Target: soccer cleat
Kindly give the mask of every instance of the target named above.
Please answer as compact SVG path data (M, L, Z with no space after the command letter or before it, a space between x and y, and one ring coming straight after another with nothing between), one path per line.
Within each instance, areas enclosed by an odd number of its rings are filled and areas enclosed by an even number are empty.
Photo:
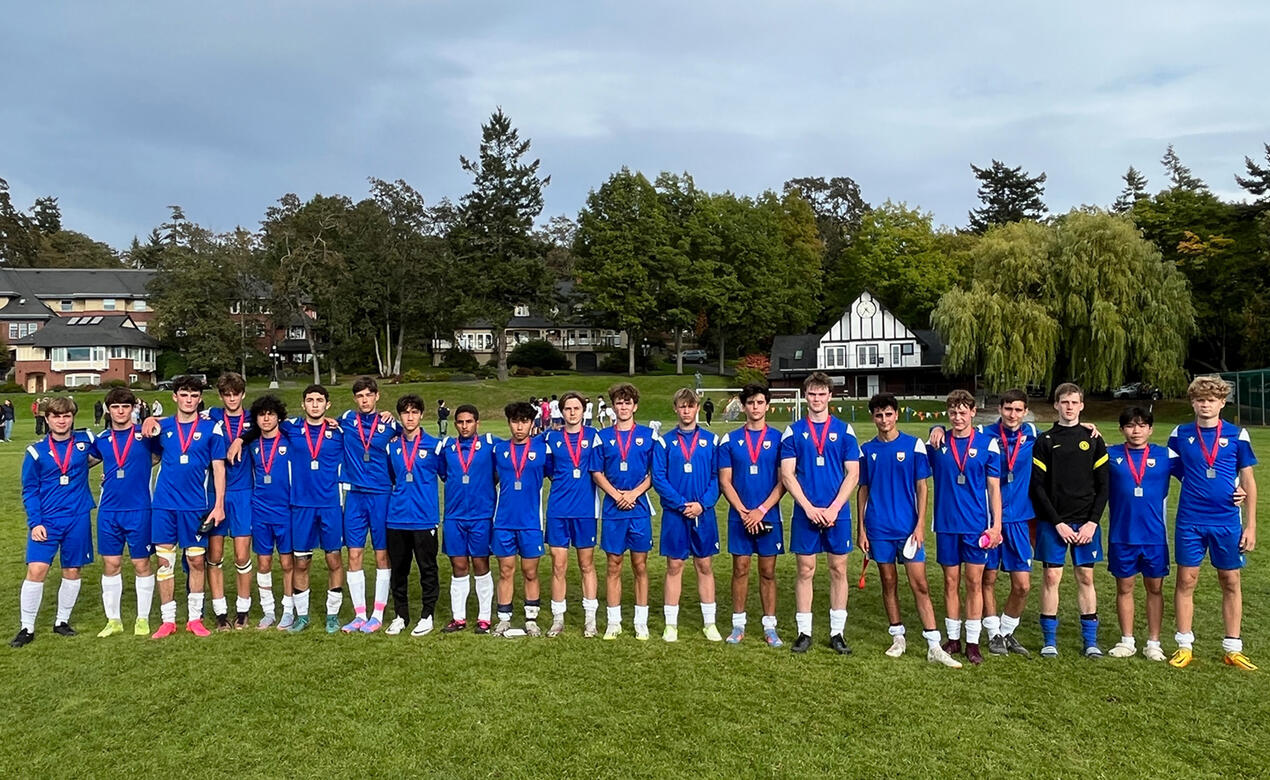
M1041 648L1040 652L1041 658L1057 658L1059 654L1056 646L1052 645L1046 645Z
M606 630L602 638L605 640L615 640L622 632L621 624L609 624L606 628Z
M63 636L70 637L77 636L77 632L72 628L68 622L64 621L55 625L53 629L53 633Z
M432 632L433 628L433 618L429 616L420 619L411 632L411 637L422 637Z
M120 634L124 632L124 628L121 621L117 619L110 619L105 626L97 635L98 638L105 638L116 634Z
M344 625L341 629L344 633L349 634L356 632L360 632L367 620L361 616L356 616L352 621Z
M783 643L779 636L775 628L764 629L764 640L769 647L775 648L779 648L783 646Z
M1144 657L1148 660L1156 662L1162 662L1167 660L1167 658L1162 650L1159 646L1154 646L1148 645L1143 652Z
M150 633L148 618L144 617L137 617L134 623L134 635L139 636L148 636Z
M1136 646L1122 641L1112 647L1108 652L1109 656L1115 658L1126 658L1131 657L1136 654Z
M296 634L301 633L308 627L310 620L308 615L304 615L298 616L289 628L287 633Z
M1169 664L1176 668L1185 668L1193 661L1193 650L1190 648L1179 647L1169 660Z
M274 626L276 619L272 613L266 613L261 618L256 627L259 630L266 630Z
M482 635L489 634L491 630L491 623L487 620L478 620L474 632L475 634Z
M8 645L13 648L21 648L31 643L34 639L34 633L26 628L22 628Z
M564 632L565 625L563 619L559 617L555 617L547 632L547 637L555 637Z
M663 640L666 642L677 642L678 636L677 625L668 624L664 627L663 634Z
M806 653L810 650L812 643L811 637L806 634L799 634L796 639L791 648L791 652L798 654L802 654Z
M841 634L833 634L829 640L829 646L832 650L840 655L850 655L852 651Z
M734 625L729 635L725 641L729 644L739 644L745 638L745 631L743 627L737 626Z
M246 628L248 623L249 613L244 611L238 611L236 615L233 626L234 630L242 630Z
M950 655L962 654L962 645L960 639L952 639L950 638L945 641L942 646L943 650Z
M454 619L441 629L442 634L449 634L464 630L467 628L467 624L466 620L462 620Z
M208 637L211 633L204 625L200 619L187 621L186 630L198 637Z
M583 633L583 638L592 638L596 637L598 633L597 626L594 620L590 620L585 623Z
M722 641L723 638L715 625L713 623L706 625L703 629L703 634L708 641L717 642Z
M511 628L511 622L508 620L499 620L499 621L492 631L492 635L496 637L504 637Z
M1224 654L1223 662L1227 665L1248 671L1255 671L1259 668L1251 662L1242 652L1236 651L1231 651Z
M1017 640L1012 633L1003 635L1003 637L1006 648L1009 653L1016 654L1026 657L1030 656L1030 651Z
M906 650L906 639L904 635L895 635L891 645L885 652L888 657L897 658L903 655Z
M1004 635L991 636L988 643L989 654L997 655L1005 655L1009 652Z
M232 630L228 617L224 614L216 614L215 618L216 620L216 630L219 632L226 632Z
M285 631L289 630L294 622L295 618L294 614L290 612L284 612L277 626L277 630L281 631Z
M151 639L154 640L162 639L173 635L176 633L177 629L175 622L162 622L157 630L151 635Z
M1087 658L1093 660L1098 660L1103 658L1104 654L1100 647L1095 644L1094 645L1090 645L1084 648L1083 655Z
M405 629L406 621L399 616L394 618L385 630L385 635L395 636L401 633Z
M928 662L934 664L941 664L947 667L961 669L963 665L946 652L938 645L930 645L928 649L927 658Z
M360 630L362 633L371 634L379 631L382 626L382 621L378 618L372 617L364 623Z
M634 635L636 640L641 641L648 641L650 637L648 626L636 624L634 627Z
M984 660L978 643L970 643L968 642L965 647L965 655L968 662L975 666L981 665Z
M541 637L543 632L535 620L527 620L525 623L524 629L526 636L533 637Z
M341 629L339 618L337 615L328 615L326 618L326 633L331 634L337 633Z

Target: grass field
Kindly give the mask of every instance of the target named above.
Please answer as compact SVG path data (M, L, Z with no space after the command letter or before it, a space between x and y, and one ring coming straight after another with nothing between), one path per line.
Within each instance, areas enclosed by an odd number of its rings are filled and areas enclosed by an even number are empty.
M901 582L901 600L912 639L909 655L895 661L882 655L889 643L876 575L862 592L853 587L846 636L856 653L839 659L824 644L827 630L826 574L817 582L816 647L804 657L767 649L759 638L757 581L750 587L750 636L737 648L702 639L693 574L686 575L679 644L660 642L662 558L650 558L652 642L639 643L630 636L631 588L628 575L624 613L628 633L615 642L582 639L578 579L571 577L569 634L555 639L496 640L465 633L446 637L327 636L318 628L298 637L257 631L150 642L127 635L98 641L93 635L103 622L97 563L88 568L74 621L82 636L68 639L51 634L58 577L50 576L34 645L0 653L0 673L9 712L0 742L0 775L15 777L69 775L295 776L299 775L596 776L777 775L888 776L1253 776L1270 767L1270 672L1242 673L1220 664L1220 599L1212 570L1205 568L1196 600L1197 661L1184 672L1138 658L1092 662L1078 658L1076 609L1069 576L1064 584L1059 660L990 657L980 669L948 670L926 665L907 588ZM25 529L19 494L20 443L0 448L0 628L16 633ZM386 387L385 398L416 389L431 406L441 393L450 406L477 400L495 434L506 430L498 410L506 400L579 386L592 393L612 380L603 378L521 379L501 388L493 383ZM1251 658L1270 669L1270 570L1260 549L1250 555L1244 583L1246 647ZM638 383L650 397L638 416L671 420L668 395L680 382L662 376ZM778 567L781 634L793 640L793 557L783 556ZM1098 576L1104 648L1116 641L1113 581L1102 568ZM716 557L720 628L728 631L730 559ZM1018 635L1033 650L1039 645L1035 592ZM314 565L313 604L320 621L325 567ZM448 562L443 561L438 619L448 619ZM135 605L131 574L125 574L124 619L130 625ZM1263 458L1270 455L1270 433L1255 429L1252 442ZM1109 409L1097 408L1104 433L1117 440ZM1172 651L1172 606L1165 606L1165 649ZM940 613L940 581L932 564L930 581ZM31 438L30 419L19 419L19 442ZM1270 469L1260 467L1265 516ZM862 415L855 426L863 439L872 431ZM851 580L859 575L860 556L851 555ZM1163 441L1172 425L1159 422L1156 439ZM283 391L289 403L298 401L298 387ZM1184 409L1170 407L1161 417L1179 418ZM545 599L549 565L541 565Z

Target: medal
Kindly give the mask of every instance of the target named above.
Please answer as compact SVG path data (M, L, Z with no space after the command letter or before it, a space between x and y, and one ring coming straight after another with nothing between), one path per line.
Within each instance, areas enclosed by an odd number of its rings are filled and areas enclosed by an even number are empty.
M582 449L582 440L585 430L580 430L577 435L577 445L575 450L574 444L570 442L569 434L563 431L562 436L570 459L573 464L573 478L579 478L581 473L580 464Z
M405 482L410 483L414 482L413 474L408 472L405 476Z
M816 466L821 467L825 466L825 459L823 452L828 433L829 423L829 419L824 422L818 437L817 432L816 424L808 420L808 426L811 436L812 441L817 451Z
M69 478L66 474L59 477L59 485L65 486L69 484Z
M966 484L966 475L963 473L957 475L956 479L956 483L962 485Z
M179 464L188 464L189 460L188 455L182 453L179 457Z
M1010 448L1004 423L1001 423L999 428L1003 451L1005 456L1007 471L1007 483L1013 482L1015 464L1022 446L1026 438L1025 434L1020 429L1015 439L1015 445L1012 452Z
M692 474L692 464L691 462L692 454L696 451L700 434L700 428L695 430L690 444L685 447L683 431L679 431L678 441L678 445L684 457L683 472L687 474Z
M262 480L263 484L271 484L272 480L271 475L265 473Z
M319 429L316 444L310 439L309 428L309 424L306 419L304 426L304 434L307 448L311 457L311 463L310 468L315 471L319 469L319 459L320 451L327 433L327 424L324 419Z
M581 470L578 468L574 468L572 474L574 479L581 478Z
M1144 493L1143 488L1139 486L1134 488L1134 497L1143 497Z
M825 458L818 455L815 460L815 465L822 468L825 464Z
M1126 460L1132 477L1135 483L1134 494L1135 497L1142 497L1144 493L1142 486L1142 482L1144 478L1147 466L1147 459L1149 452L1149 443L1143 450L1140 464L1141 468L1135 468L1132 452L1126 444L1125 450Z
M314 471L319 470L320 466L319 461L313 459L310 464L310 469Z
M957 437L949 435L948 440L948 445L953 457L953 459L959 471L956 481L959 485L967 484L965 469L966 462L969 456L969 445L973 442L968 442L967 453L963 456L959 454L956 445Z
M766 423L763 428L759 433L758 441L752 441L750 436L751 430L747 427L743 429L747 451L751 462L749 469L749 474L756 475L759 473L758 462L762 444L765 439L767 430Z
M126 436L126 442L121 452L118 446L117 439L115 435L116 431L111 431L110 436L110 440L113 453L116 459L117 471L117 479L124 479L124 472L123 467L127 460L132 445L134 440L134 435L135 426L131 426L128 430Z
M462 484L469 484L469 475L467 474L463 474L461 480Z
M197 420L190 423L190 436L188 439L184 436L181 423L178 419L175 424L180 445L181 454L179 460L180 464L189 464L189 458L187 452L196 432Z
M468 472L471 465L474 460L476 448L476 441L474 436L469 445L469 455L466 461L464 459L461 439L456 442L455 446L459 464L463 473L462 480L462 484L469 484L469 476Z
M1014 480L1014 474L1011 470L1007 475L1007 483L1012 483Z
M262 442L259 448L258 454L260 457L262 468L264 472L263 479L263 484L271 484L272 480L271 475L272 466L280 445L282 437L279 432L275 431L275 436L271 439L265 441L272 441L272 449L265 455L266 447Z
M749 467L749 474L753 475L757 475L759 472L759 468L757 464L751 464Z
M374 415L373 412L368 432L363 432L362 421L362 413L356 413L356 427L359 438L362 442L364 451L363 458L363 462L371 462L370 448L373 440L375 429Z
M240 412L236 417L232 417L226 412L223 417L226 430L228 434L228 438L231 443L236 439L240 437L245 424L245 414ZM239 420L236 431L231 421L235 419Z
M121 468L116 471L116 479L125 479L125 470Z
M624 460L619 463L619 470L624 472L628 471L628 463Z
M518 491L522 489L522 484L520 480L516 480L514 483L514 489Z
M408 442L404 442L400 448L400 453L405 471L405 482L414 482L412 470L423 438L422 431L418 431L412 447L407 451Z
M618 469L623 472L628 471L628 466L627 459L634 432L634 425L627 431L627 436L625 442L623 442L621 431L616 429L614 431L621 461Z
M517 463L517 446L514 442L509 445L511 462L515 476L514 489L518 491L522 489L521 477L528 460L530 444L527 440L523 446L523 455Z
M1215 469L1210 467L1210 468L1206 469L1206 478L1211 479L1216 478L1217 474Z
M1204 460L1207 465L1205 475L1207 479L1212 479L1216 478L1217 474L1215 467L1215 463L1219 450L1222 427L1222 420L1219 417L1215 430L1214 443L1211 453L1204 442L1203 430L1196 426L1196 434L1202 454Z
M683 472L688 474L692 473L692 463L684 463L683 468Z
M56 445L50 433L48 439L50 452L61 473L58 484L64 486L69 485L69 478L67 474L71 461L71 457L73 445L73 433L67 443L66 454L64 460L59 457Z

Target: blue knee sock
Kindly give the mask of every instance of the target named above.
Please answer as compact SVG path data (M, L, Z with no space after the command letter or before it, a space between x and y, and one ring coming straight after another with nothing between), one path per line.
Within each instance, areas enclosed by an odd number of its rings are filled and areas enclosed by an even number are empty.
M1081 631L1083 643L1086 648L1097 645L1097 638L1099 623L1098 617L1095 613L1087 614L1081 616Z
M1041 615L1039 621L1042 632L1044 645L1051 646L1056 646L1056 638L1058 623L1058 617L1055 615Z

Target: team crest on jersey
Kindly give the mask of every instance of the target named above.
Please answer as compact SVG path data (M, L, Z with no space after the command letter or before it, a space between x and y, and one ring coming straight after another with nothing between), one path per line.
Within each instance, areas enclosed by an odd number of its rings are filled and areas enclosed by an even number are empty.
M137 441L141 441L143 437L141 433L135 433L133 438Z
M284 444L278 448L278 452L281 454L286 455L287 453L287 448Z
M708 443L704 440L700 440L699 443L699 447L703 448L707 447Z
M805 439L809 438L809 432L805 431L802 434L803 438Z
M762 445L764 450L770 449L772 445L771 441L769 440L765 440Z
M527 456L529 460L536 460L536 457L537 453L533 451L530 451Z
M896 460L899 462L904 462L906 458L906 453L902 451L896 453Z
M197 441L201 439L201 432L197 431L196 430L193 434L193 440Z
M377 425L377 431L381 433L385 431L385 426L382 422Z
M1123 458L1116 457L1115 461L1117 465L1119 465L1123 462ZM1148 465L1155 465L1152 463L1150 461Z
M973 458L977 456L978 449L973 447L968 450L968 456Z
M637 446L642 446L644 443L644 438L642 437L638 437L634 440Z
M509 453L508 452L504 452L502 456L506 459L509 457Z
M1188 437L1188 443L1190 444L1194 444L1195 440L1196 439L1192 436L1193 437Z
M473 446L474 449L477 450L481 449L481 445L480 441L476 441Z
M327 430L324 435L326 439L331 439L333 435L333 431Z
M582 448L586 448L589 446L589 442L585 440L582 440L580 444L581 449Z
M1222 447L1226 447L1230 440L1226 437L1221 437L1219 440L1219 445Z
M1156 466L1156 458L1148 458L1146 462L1147 466L1152 468Z
M76 445L76 449L81 452L85 450L85 446L86 446L84 442L77 442Z
M1083 451L1088 451L1090 448L1090 443L1087 441L1081 441L1078 446Z
M829 436L829 441L834 442L838 441L838 434L835 432L830 432L828 436Z

